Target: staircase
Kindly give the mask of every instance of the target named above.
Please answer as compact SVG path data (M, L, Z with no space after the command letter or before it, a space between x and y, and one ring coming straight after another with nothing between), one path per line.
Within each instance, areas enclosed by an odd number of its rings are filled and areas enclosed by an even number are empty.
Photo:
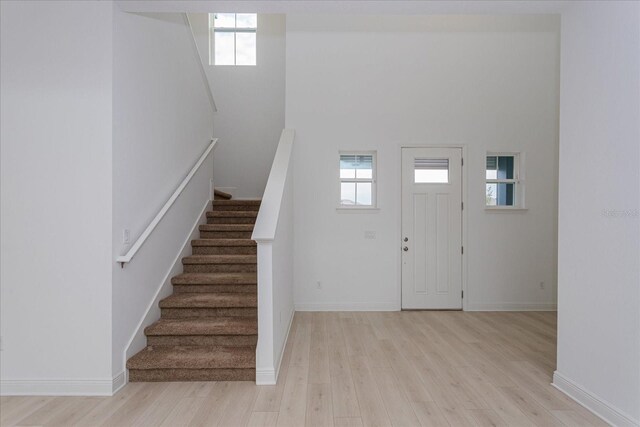
M174 293L160 302L161 318L143 331L147 337L147 347L127 361L130 381L255 381L255 355L257 340L257 286L256 243L250 240L260 204L260 200L232 200L229 194L216 191L211 211L207 212L207 223L200 226L200 238L192 241L192 255L183 259L183 273L172 278Z

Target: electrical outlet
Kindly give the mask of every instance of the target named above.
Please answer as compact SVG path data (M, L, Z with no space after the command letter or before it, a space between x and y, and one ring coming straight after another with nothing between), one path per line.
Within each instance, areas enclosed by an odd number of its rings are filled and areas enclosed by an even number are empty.
M545 289L545 285L544 281L541 281L539 284L539 286L541 290Z
M365 230L364 233L364 238L367 239L376 239L376 231L372 230Z
M322 289L322 285L321 281L317 281L316 284L316 289Z
M128 229L124 229L122 235L122 243L126 245L130 244L130 230Z

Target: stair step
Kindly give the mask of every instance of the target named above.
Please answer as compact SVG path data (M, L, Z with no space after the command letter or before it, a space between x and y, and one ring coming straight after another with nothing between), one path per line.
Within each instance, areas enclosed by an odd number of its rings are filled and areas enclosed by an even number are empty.
M211 317L213 318L195 319L191 318L185 319L161 319L146 328L144 332L146 336L163 335L167 336L200 335L257 335L257 317Z
M208 224L254 224L257 217L258 211L209 211L206 215Z
M256 255L194 255L183 258L183 269L185 273L205 273L228 272L253 272L257 271L257 259Z
M174 286L174 293L218 292L230 293L232 292L253 293L257 292L257 276L255 272L243 273L184 273L172 278L172 283Z
M236 254L253 255L257 254L257 246L255 242L249 239L198 239L191 242L193 255L231 255Z
M255 264L257 261L257 256L253 255L192 255L183 258L183 265L194 264Z
M249 231L249 232L253 231L254 225L250 224L203 224L199 226L199 231Z
M156 335L152 336L147 336L147 345L150 346L253 346L257 345L257 335L174 335Z
M242 308L257 307L257 294L223 293L181 293L172 295L160 301L159 305L161 309L168 308L192 309L195 308Z
M207 218L233 217L256 218L258 213L257 211L226 211L218 210L216 211L208 211L206 214Z
M257 273L183 273L172 278L172 284L174 285L257 285Z
M232 195L228 193L224 192L220 190L214 189L214 199L228 200L232 198Z
M255 293L180 293L174 294L160 301L161 314L161 318L197 318L220 317L244 317L257 316L257 294Z
M252 234L254 225L252 224L203 224L199 226L200 236L203 239L250 239Z
M161 369L157 370L153 369L142 369L144 370L132 369L129 370L128 378L130 382L175 382L198 381L255 381L255 368L250 369L171 369L167 370Z
M261 200L239 200L214 200L212 203L212 209L215 211L258 211L260 207Z
M220 369L255 368L255 346L218 346L214 347L204 346L148 346L128 360L126 368L143 370L148 369Z

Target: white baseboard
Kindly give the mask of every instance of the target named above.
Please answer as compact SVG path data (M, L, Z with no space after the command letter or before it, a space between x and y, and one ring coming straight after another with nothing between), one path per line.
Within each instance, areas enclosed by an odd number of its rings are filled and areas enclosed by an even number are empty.
M368 303L295 303L295 311L399 311L401 307L396 303Z
M292 309L290 314L289 319L287 330L280 353L278 362L275 364L275 368L260 369L256 369L256 385L276 385L278 378L280 370L284 352L289 336L295 312L295 309Z
M557 303L476 303L470 302L465 306L465 311L557 311Z
M119 390L125 386L127 382L126 369L117 375L113 378L112 387L112 395L115 395Z
M189 255L191 247L190 244L193 239L197 238L199 231L199 225L206 223L206 213L211 205L211 200L207 200L184 242L163 279L157 289L152 300L150 301L135 330L127 344L123 352L123 364L126 372L126 363L129 358L139 351L143 349L146 344L146 337L144 334L144 328L156 321L159 317L159 309L158 302L168 293L171 288L171 278L182 271L182 258ZM125 374L123 378L124 384L128 382L128 374Z
M639 420L634 420L628 415L619 410L610 404L604 401L569 379L557 371L555 371L553 377L553 381L551 385L567 395L580 404L611 425L619 427L636 427L640 425Z
M48 379L0 380L0 396L111 396L124 385L124 372L122 372L111 379Z

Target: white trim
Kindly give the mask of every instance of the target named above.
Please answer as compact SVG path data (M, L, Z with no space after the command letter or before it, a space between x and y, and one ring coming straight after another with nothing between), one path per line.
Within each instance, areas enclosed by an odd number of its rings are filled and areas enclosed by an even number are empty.
M112 385L112 395L114 395L122 388L126 385L127 381L127 377L126 368L125 369L113 378Z
M342 206L336 208L337 213L343 214L344 213L360 214L367 213L373 213L371 214L379 213L380 209L381 208L375 207L350 207Z
M290 316L288 326L284 341L280 353L279 361L275 364L276 368L275 369L271 368L256 369L256 385L276 385L278 378L286 346L292 325L295 312L295 309L291 309Z
M121 263L123 267L125 263L130 262L137 252L157 226L181 194L204 161L212 151L216 144L218 139L214 138L187 175L173 193L144 231L125 255L117 256L116 262Z
M579 385L567 378L556 370L553 375L553 382L550 384L565 394L590 411L594 414L613 426L624 427L632 427L640 425L639 420L635 420L609 403L599 398Z
M469 302L464 311L557 311L557 303L512 303L508 302L498 303L477 303Z
M0 396L111 396L124 386L124 371L110 379L26 379L0 380Z
M164 295L162 291L171 287L171 278L180 272L182 268L182 258L189 255L191 240L196 239L199 231L199 225L206 223L206 213L211 205L211 200L207 200L192 227L190 232L173 261L171 265L156 291L153 298L147 306L145 311L137 325L123 352L123 366L126 372L124 383L128 383L128 371L126 371L126 363L129 358L145 347L141 344L137 346L132 346L137 337L141 343L146 343L146 339L144 333L144 328L158 319L154 318L150 318L150 313L153 308L157 308L162 295Z
M486 206L484 211L491 212L525 212L529 210L529 209L525 207L509 206Z
M381 302L383 303L373 302L340 303L336 302L337 303L295 303L295 310L298 311L399 311L400 307L398 302L393 303Z

